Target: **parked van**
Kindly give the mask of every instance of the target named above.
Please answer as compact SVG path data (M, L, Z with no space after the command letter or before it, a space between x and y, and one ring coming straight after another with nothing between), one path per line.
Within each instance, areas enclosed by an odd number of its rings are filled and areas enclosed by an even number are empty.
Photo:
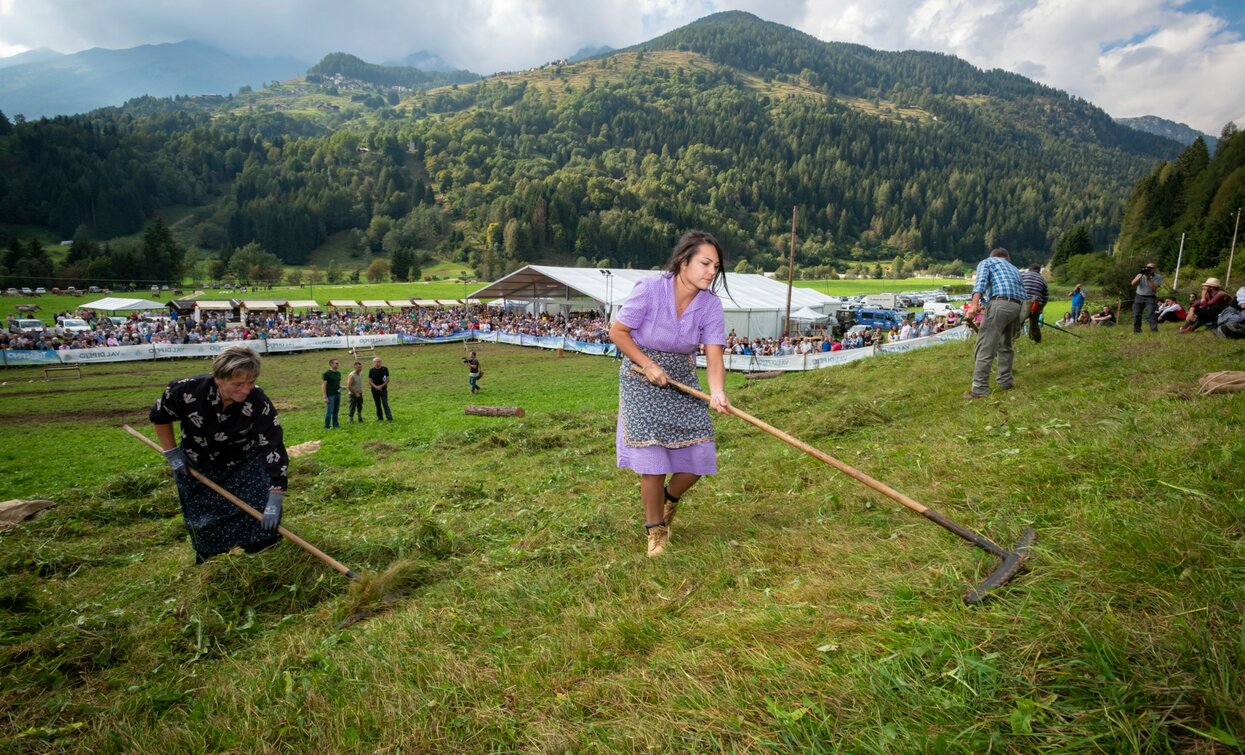
M864 325L871 328L878 328L886 330L894 326L901 326L904 321L904 314L892 309L871 308L867 307L855 312L854 318L857 324Z
M961 308L949 303L942 303L929 301L924 304L923 311L926 316L932 316L937 317L946 315L948 311L957 310Z
M47 328L43 321L36 319L14 319L10 327L10 332L17 334L38 334L46 332Z
M882 309L896 309L899 305L897 294L891 293L880 293L878 294L871 294L864 297L864 305L868 307Z

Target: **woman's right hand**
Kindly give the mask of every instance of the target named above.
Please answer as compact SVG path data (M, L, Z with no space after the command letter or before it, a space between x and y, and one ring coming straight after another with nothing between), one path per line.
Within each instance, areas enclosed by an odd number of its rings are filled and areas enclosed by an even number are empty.
M643 369L645 377L652 383L660 387L665 387L668 383L668 377L664 369L651 360Z

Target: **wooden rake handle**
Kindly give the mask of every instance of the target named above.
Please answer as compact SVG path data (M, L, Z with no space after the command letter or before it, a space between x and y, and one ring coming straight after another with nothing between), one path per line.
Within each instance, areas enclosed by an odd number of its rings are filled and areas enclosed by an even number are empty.
M282 526L278 526L277 532L324 563L352 579L359 578L354 572L316 547ZM197 480L233 504L258 521L262 521L263 515L255 509L193 468L189 468L190 474ZM122 428L131 435L143 442L155 451L164 455L159 445L127 424Z
M728 412L841 471L870 488L886 496L973 544L997 556L1005 558L1011 553L984 536L950 520L938 513L855 468L732 406L727 406ZM711 397L698 390L667 378L668 382L679 390L708 402ZM633 369L639 372L643 371L633 365Z
M927 507L857 469L839 460L743 411L728 405L727 412L753 425L796 448L830 465L876 491L883 494L917 513L925 515ZM708 402L711 398L708 394L674 380L667 378L670 385L687 394ZM632 366L637 372L644 373L638 367Z

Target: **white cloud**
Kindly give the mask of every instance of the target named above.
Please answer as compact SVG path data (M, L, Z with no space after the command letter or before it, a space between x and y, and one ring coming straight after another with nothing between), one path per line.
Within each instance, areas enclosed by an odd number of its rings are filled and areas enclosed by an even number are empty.
M459 66L482 73L535 66L590 45L626 46L646 40L718 10L740 9L802 30L824 40L853 42L885 50L920 49L951 53L981 67L1009 69L1088 99L1114 115L1157 114L1215 133L1229 119L1245 120L1245 103L1234 80L1245 70L1245 41L1220 18L1188 8L1186 0L771 0L216 0L208 4L200 0L0 0L0 56L42 46L68 53L94 46L117 48L147 43L196 39L230 51L255 55L286 55L313 62L328 52L346 51L377 63L426 49Z
M897 0L882 6L862 0L829 0L811 5L801 27L822 39L857 42L882 49L923 49L952 53L980 67L1008 69L1087 99L1116 116L1157 114L1217 135L1222 125L1245 114L1245 100L1236 81L1245 69L1245 41L1222 20L1204 12L1183 10L1181 0Z

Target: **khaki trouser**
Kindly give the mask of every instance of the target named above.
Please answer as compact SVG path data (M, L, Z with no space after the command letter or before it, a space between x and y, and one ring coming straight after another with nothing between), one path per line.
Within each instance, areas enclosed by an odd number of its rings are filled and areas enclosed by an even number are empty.
M978 331L974 354L974 366L971 391L975 394L986 394L989 390L989 379L994 360L997 355L998 363L997 385L1002 386L1011 386L1013 381L1012 368L1014 354L1013 341L1023 320L1024 303L1008 300L994 299L988 302Z

